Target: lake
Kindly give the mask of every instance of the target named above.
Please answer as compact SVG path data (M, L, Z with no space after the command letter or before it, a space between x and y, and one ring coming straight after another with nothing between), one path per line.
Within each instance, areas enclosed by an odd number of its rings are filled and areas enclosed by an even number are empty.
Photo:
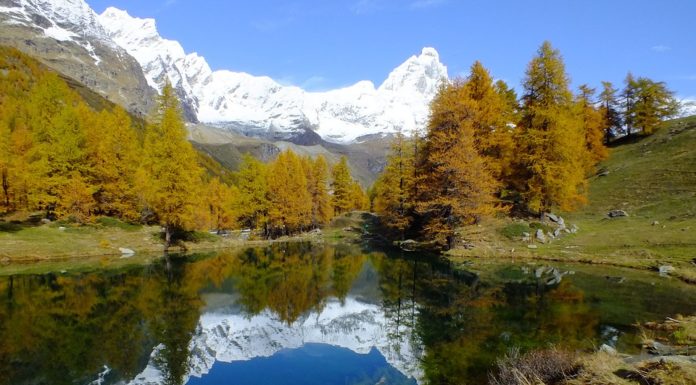
M477 261L465 269L455 269L445 260L417 253L385 252L357 245L314 245L307 243L288 243L237 251L158 258L151 263L117 264L105 260L97 267L38 274L4 274L0 266L0 384L396 384L483 384L496 359L515 347L525 350L552 345L574 350L591 350L605 343L625 352L640 352L636 323L696 312L696 288L654 273L604 267L547 263Z

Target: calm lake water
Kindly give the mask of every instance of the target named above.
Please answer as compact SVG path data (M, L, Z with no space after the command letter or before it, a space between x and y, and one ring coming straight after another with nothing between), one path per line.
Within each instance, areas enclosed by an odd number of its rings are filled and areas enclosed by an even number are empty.
M696 312L696 288L649 272L555 264L504 263L471 265L470 271L456 270L437 258L410 253L392 254L362 248L356 245L322 246L295 243L231 252L159 259L153 263L124 267L105 266L88 271L9 276L0 271L0 384L427 384L482 384L496 359L514 346L527 349L555 344L571 349L591 349L605 342L623 351L638 352L638 339L633 323Z

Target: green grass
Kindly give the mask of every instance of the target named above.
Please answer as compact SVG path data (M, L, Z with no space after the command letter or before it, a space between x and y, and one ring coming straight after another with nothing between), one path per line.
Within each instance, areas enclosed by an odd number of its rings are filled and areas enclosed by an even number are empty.
M130 231L136 231L141 229L143 225L137 224L133 224L124 222L116 218L108 217L99 217L95 222L105 228L119 228L123 230Z
M529 224L525 223L511 223L500 229L500 233L507 238L512 240L517 239L523 237L524 233L528 233L531 235L532 231L533 231Z
M567 235L548 244L537 244L538 249L530 250L517 237L525 225L511 220L492 220L472 229L462 229L463 238L471 237L477 246L472 250L457 250L452 254L465 257L478 256L517 256L591 262L649 269L665 264L670 264L677 268L676 275L688 281L696 282L696 266L691 262L696 256L696 116L667 122L653 135L611 148L609 159L597 167L608 172L607 176L592 176L589 181L588 204L571 213L556 212L564 217L567 225L575 224L581 229L577 234ZM613 209L625 210L630 217L609 219L606 214ZM527 225L533 229L540 225L533 222Z

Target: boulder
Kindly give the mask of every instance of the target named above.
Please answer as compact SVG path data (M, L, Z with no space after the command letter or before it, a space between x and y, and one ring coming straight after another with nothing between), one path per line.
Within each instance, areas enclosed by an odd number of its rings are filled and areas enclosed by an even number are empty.
M622 210L610 210L607 215L611 218L626 217L630 216L629 215L626 211Z
M42 218L40 222L43 224L50 224L52 221L50 219L46 218Z
M660 224L659 221L653 221L652 224L652 226L656 226Z
M535 234L536 239L541 242L544 243L547 241L547 238L542 229L537 229L537 230Z
M663 356L667 356L675 354L675 349L670 346L661 343L656 341L652 341L647 344L646 348L649 353L655 355Z
M420 245L417 241L410 239L407 240L394 242L396 243L395 244L403 250L406 251L413 251Z
M555 223L558 223L559 219L559 217L552 213L546 213L545 216L551 221Z
M578 232L579 231L579 227L577 225L573 224L570 227L570 233L574 234Z
M61 231L65 231L66 229L66 227L61 226L57 228L59 229L57 230Z
M118 249L122 256L123 257L129 257L134 255L135 253L135 251L131 249L127 248L120 248Z
M663 266L659 266L658 270L660 275L664 276L669 275L669 274L674 272L675 270L675 268L673 266L669 265L661 265Z
M617 350L613 347L607 344L602 344L600 348L599 349L600 352L606 353L610 355L615 355L617 354Z
M526 246L530 249L537 249L537 245L534 244L530 244Z
M553 235L556 239L557 238L561 235L562 232L561 228L558 228L554 230Z

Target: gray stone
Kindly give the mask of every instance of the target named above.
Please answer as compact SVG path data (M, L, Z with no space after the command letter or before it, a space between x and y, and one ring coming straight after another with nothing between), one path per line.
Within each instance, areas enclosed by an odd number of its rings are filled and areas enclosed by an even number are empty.
M542 266L542 267L537 268L535 271L535 276L536 278L540 278L545 274L546 270L546 268Z
M652 224L652 226L656 226L660 224L659 221L653 221Z
M647 349L650 354L662 356L667 356L675 354L675 349L670 346L661 343L656 341L653 341L648 344Z
M401 248L402 250L407 251L413 251L420 245L417 241L410 239L402 241L398 242L397 241L397 246Z
M51 222L51 220L46 218L42 218L44 219L41 219L41 223L44 224L50 224Z
M616 355L617 353L616 349L613 347L607 344L602 344L600 348L599 349L600 352L603 352L612 355Z
M127 248L118 248L119 252L121 253L123 257L129 257L134 255L135 253L135 251L131 249Z
M574 234L578 232L579 231L579 227L577 225L573 224L570 227L570 233Z
M665 276L675 271L675 269L673 266L669 265L661 265L663 266L659 266L658 270L660 275Z
M562 231L560 228L558 228L554 230L553 234L555 238L557 238L561 235Z
M65 231L66 229L66 227L61 226L57 228L59 229L57 230L61 231Z
M629 215L626 211L622 210L610 210L607 215L611 218L626 217L630 216Z
M537 249L537 245L534 244L530 244L526 246L530 249Z
M545 213L546 217L553 222L558 223L559 219L559 217L552 213Z
M537 229L535 236L537 240L538 240L543 243L545 243L547 240L543 230L541 229Z

